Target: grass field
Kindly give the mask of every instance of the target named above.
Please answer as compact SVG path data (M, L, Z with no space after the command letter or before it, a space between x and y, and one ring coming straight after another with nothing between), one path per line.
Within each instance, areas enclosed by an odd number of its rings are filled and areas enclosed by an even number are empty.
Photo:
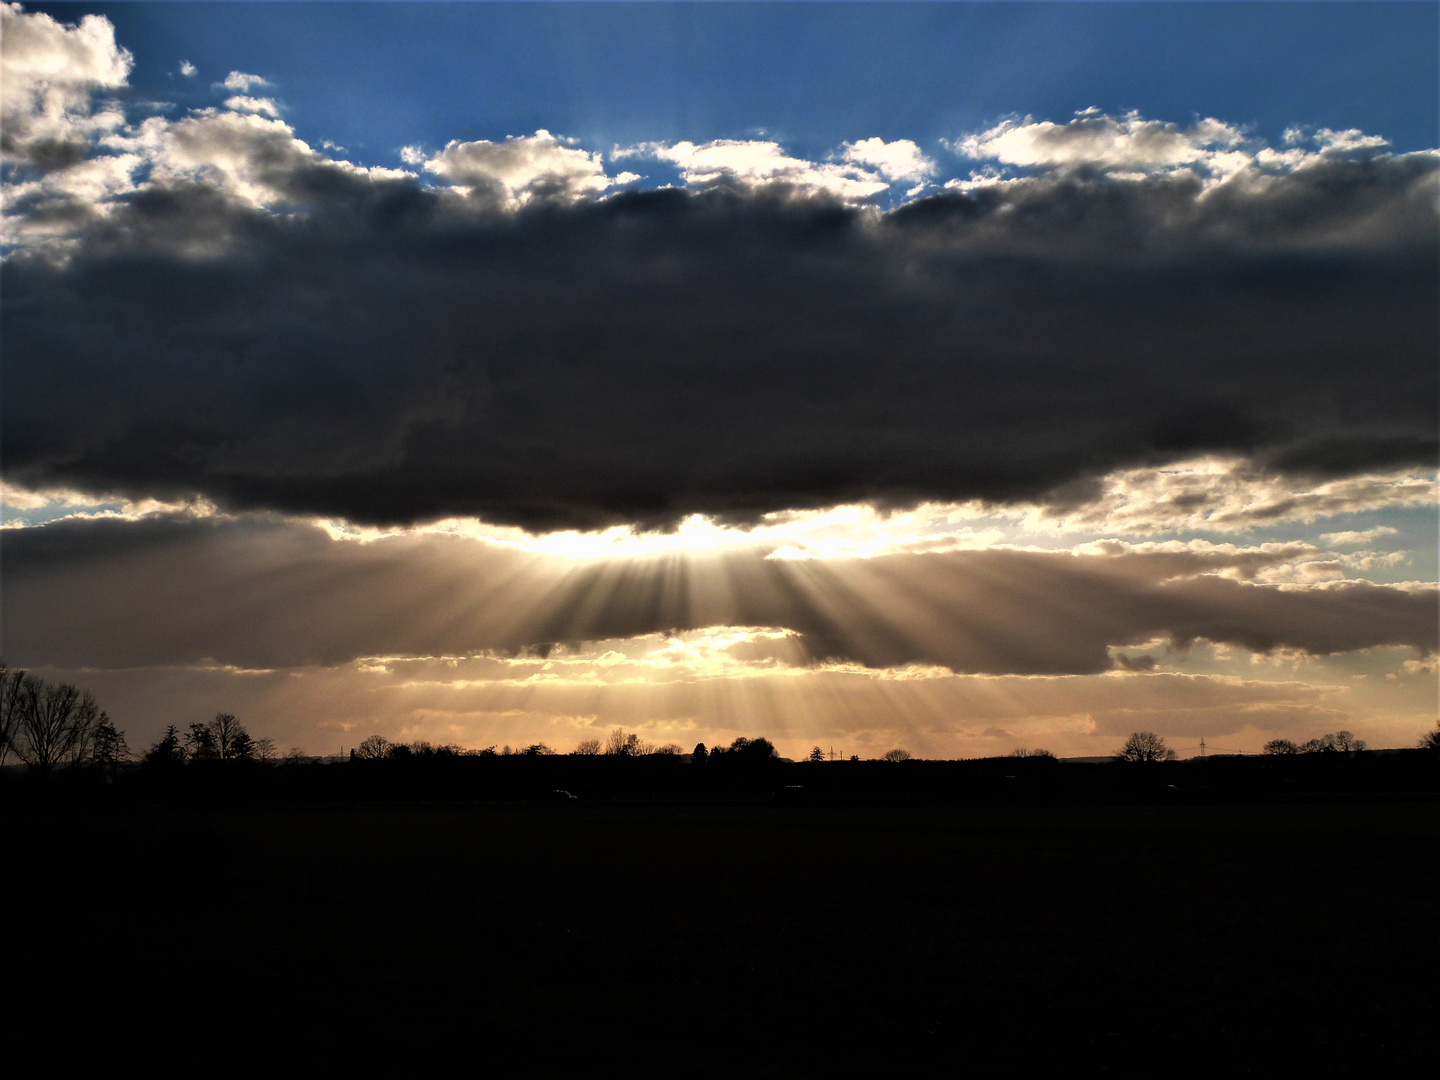
M578 1061L604 1072L650 1064L677 1074L786 1075L895 1069L898 1076L1018 1068L1165 1073L1203 1062L1227 1075L1274 1075L1275 1058L1423 1070L1434 1045L1436 959L1440 959L1440 801L1418 799L1215 805L772 806L456 805L61 814L33 809L11 816L16 921L14 985L36 987L35 1001L82 995L97 1014L90 1028L131 1046L184 1045L195 1055L243 1028L250 1050L296 1036L328 1057L451 1052L464 1045L505 1074L558 1074Z

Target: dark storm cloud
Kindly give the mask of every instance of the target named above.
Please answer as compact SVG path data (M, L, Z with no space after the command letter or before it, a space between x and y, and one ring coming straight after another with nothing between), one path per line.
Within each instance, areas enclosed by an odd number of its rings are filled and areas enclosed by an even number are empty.
M63 265L18 255L4 265L3 449L7 478L24 484L158 495L201 492L224 505L399 523L465 514L533 528L666 523L696 511L744 521L771 510L859 501L1030 500L1058 488L1083 499L1087 480L1112 469L1206 452L1238 453L1288 473L1335 475L1436 462L1436 158L1324 159L1285 175L1253 176L1208 189L1184 174L1123 181L1081 171L919 200L885 215L772 190L656 191L576 203L541 199L515 213L409 180L378 179L341 168L280 139L247 151L249 175L295 213L250 209L210 185L145 189L87 228Z
M118 667L192 663L205 658L248 669L338 663L375 655L444 656L542 649L555 643L602 640L721 625L789 628L801 635L805 656L881 666L931 662L962 673L1083 674L1111 669L1109 649L1165 638L1180 646L1202 639L1263 652L1286 647L1322 655L1382 645L1410 646L1426 654L1437 648L1436 590L1412 591L1357 582L1310 590L1261 585L1212 576L1224 569L1254 570L1254 552L1087 555L996 550L817 561L768 560L762 551L577 562L519 552L452 536L411 533L367 543L333 541L315 527L262 520L72 521L3 533L4 654L11 664ZM1144 655L1120 666L1144 667Z

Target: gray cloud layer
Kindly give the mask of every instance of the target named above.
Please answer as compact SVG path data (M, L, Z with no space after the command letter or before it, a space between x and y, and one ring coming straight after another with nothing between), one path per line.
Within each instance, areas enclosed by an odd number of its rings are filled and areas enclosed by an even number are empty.
M915 662L944 665L958 672L1032 674L1095 673L1112 667L1108 646L1133 646L1161 636L1181 645L1200 638L1261 651L1287 648L1322 654L1397 644L1432 653L1437 646L1436 590L1413 591L1358 582L1308 589L1259 585L1212 576L1223 569L1248 574L1288 552L1150 552L1092 556L996 550L806 562L766 559L757 551L582 563L526 554L447 535L407 534L367 544L333 541L317 528L259 520L152 519L139 522L75 521L0 533L5 603L3 654L13 664L114 667L191 663L204 658L249 669L339 663L375 655L443 656L542 647L549 643L612 639L718 625L778 627L801 633L805 655L886 666Z
M1435 461L1437 450L1436 157L1326 158L1291 172L1208 186L1186 172L1120 180L1080 169L917 200L887 214L765 188L625 193L600 202L536 197L517 213L413 180L371 176L305 152L276 135L272 145L238 147L250 190L269 192L290 215L249 204L217 184L177 182L143 189L83 223L65 257L15 254L4 265L3 455L9 480L156 496L200 492L226 505L399 523L462 514L534 528L668 522L697 511L745 521L770 510L866 500L895 505L921 500L1087 498L1098 474L1206 451L1237 452L1289 474L1334 475Z

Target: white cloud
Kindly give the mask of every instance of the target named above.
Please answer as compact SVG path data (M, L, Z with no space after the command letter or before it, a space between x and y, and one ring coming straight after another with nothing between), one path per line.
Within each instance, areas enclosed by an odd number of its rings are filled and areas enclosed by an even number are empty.
M1369 543L1383 536L1396 534L1397 530L1389 526L1379 526L1363 531L1344 531L1321 534L1321 540L1333 547L1340 546L1349 546Z
M413 175L402 170L362 167L324 156L298 138L288 124L255 111L228 111L204 110L174 122L156 116L144 122L132 135L112 138L107 144L143 155L151 166L151 180L167 183L181 180L202 181L258 207L283 203L291 193L290 183L299 170L320 167L377 179L392 179Z
M1310 522L1335 515L1397 507L1433 505L1440 497L1440 486L1434 473L1402 472L1347 477L1300 488L1284 477L1256 472L1243 458L1201 458L1164 467L1120 470L1098 480L1099 493L1081 504L1036 506L1026 513L1026 526L1039 530L1086 531L1139 535L1181 530L1234 532L1286 522Z
M1390 145L1388 140L1379 136L1367 135L1358 129L1349 129L1338 131L1326 128L1319 128L1313 138L1314 142L1322 148L1322 153L1337 154L1352 154L1359 151L1378 150Z
M194 64L187 60L182 60L179 69L181 75L188 78L196 76L197 69Z
M0 56L4 56L0 80L0 157L22 168L10 176L4 192L3 244L30 247L63 246L73 231L96 216L104 200L133 188L133 173L143 162L133 154L95 155L96 144L124 126L126 117L114 102L96 96L125 85L133 62L130 53L116 45L113 26L103 17L88 15L75 24L63 24L47 15L25 13L17 3L0 5Z
M506 205L520 205L541 194L558 195L574 199L600 194L610 187L636 178L632 173L614 177L606 176L601 153L585 151L573 145L574 141L555 136L541 128L533 136L511 137L501 141L450 142L444 149L429 158L415 146L402 148L401 157L407 164L418 165L458 186L478 192L499 190Z
M134 60L131 54L116 44L113 25L102 16L86 15L76 24L62 24L44 13L26 14L19 4L0 4L0 112L3 116L3 137L0 142L5 160L27 162L46 169L72 164L86 152L91 135L114 126L122 119L114 109L94 110L93 94L125 85Z
M219 85L229 90L239 93L248 93L254 86L270 85L265 79L259 76L234 70L230 72L224 81Z
M142 153L152 164L152 176L157 181L202 180L255 205L268 205L281 199L283 182L297 167L323 160L306 143L294 137L293 130L283 122L253 113L211 111L202 112L175 122L158 117L145 121L132 137L112 140L113 144Z
M1085 165L1112 169L1163 168L1208 163L1222 150L1229 150L1245 140L1241 130L1214 119L1204 119L1189 128L1141 118L1135 111L1118 118L1087 109L1064 125L1048 121L1008 120L982 133L970 135L950 145L953 150L969 158L997 160L1005 164L1024 166L1062 166Z
M877 137L844 144L841 156L846 162L874 169L890 182L910 182L913 186L908 194L917 194L937 171L936 163L925 156L914 141L903 139L887 142Z
M151 516L213 517L219 513L214 504L202 499L167 501L148 498L137 500L114 494L91 494L65 489L52 489L33 491L0 480L0 529L19 529L66 520L93 518L136 520Z
M65 169L50 173L41 179L7 186L6 201L12 205L33 197L52 200L71 200L90 206L133 188L133 174L144 162L141 156L134 154L93 156ZM35 226L44 224L43 219L38 222L27 222L33 232ZM17 220L7 219L11 225L20 224ZM68 227L68 223L60 222L62 226Z
M1104 171L1112 180L1142 180L1157 174L1189 172L1211 185L1240 177L1261 180L1268 174L1307 168L1330 158L1374 156L1390 145L1387 139L1355 129L1338 130L1290 128L1285 131L1282 149L1273 148L1236 126L1211 118L1200 119L1188 127L1141 117L1137 111L1114 117L1092 107L1077 112L1074 119L1062 124L1028 117L1008 119L985 131L967 135L944 144L958 156L1000 163L973 174L969 182L951 180L946 186L967 189L1013 180L1012 167L1047 170L1083 167Z
M265 115L278 119L280 115L279 107L273 99L247 96L234 96L227 99L224 103L226 108L239 112Z
M806 193L826 194L849 201L867 201L891 186L878 172L857 164L817 163L787 155L779 143L767 140L734 140L722 139L703 144L684 141L675 144L647 143L615 150L611 157L647 156L670 162L678 167L686 184L700 186L723 182L737 183L749 186L782 184ZM901 160L900 153L892 155L897 162Z

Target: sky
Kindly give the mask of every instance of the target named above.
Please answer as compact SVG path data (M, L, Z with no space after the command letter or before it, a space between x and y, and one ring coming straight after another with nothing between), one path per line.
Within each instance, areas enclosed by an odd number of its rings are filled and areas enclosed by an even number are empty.
M223 710L281 746L333 754L372 735L471 746L573 745L623 726L654 746L767 736L784 753L977 757L1041 746L1065 757L1112 753L1132 730L1155 730L1185 756L1346 729L1377 746L1412 746L1437 717L1437 490L1440 6L1419 3L489 4L132 4L4 6L0 628L4 662L88 687L136 747Z

